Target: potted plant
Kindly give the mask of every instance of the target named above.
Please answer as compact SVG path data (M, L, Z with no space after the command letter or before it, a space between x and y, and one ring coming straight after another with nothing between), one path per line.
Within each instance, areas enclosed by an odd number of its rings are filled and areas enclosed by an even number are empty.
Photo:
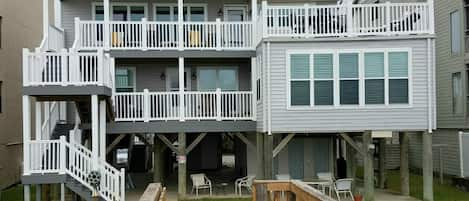
M354 196L354 201L362 201L363 199L362 190L361 189L357 189L357 191L355 195Z

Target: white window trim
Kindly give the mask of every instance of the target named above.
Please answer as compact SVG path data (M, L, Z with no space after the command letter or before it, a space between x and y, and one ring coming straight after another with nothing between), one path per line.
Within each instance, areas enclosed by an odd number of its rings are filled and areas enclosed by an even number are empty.
M324 110L337 109L386 109L413 108L413 80L412 75L413 69L412 60L413 62L412 48L378 48L374 49L339 49L333 50L329 49L310 51L312 50L286 50L286 63L286 90L287 110L319 110L326 109ZM371 53L373 52L383 52L385 55L385 63L384 67L385 75L385 104L365 104L365 98L364 83L365 79L364 66L364 53ZM315 106L314 103L314 68L313 64L314 60L312 59L314 54L329 54L333 53L334 55L333 67L334 83L334 105L328 106ZM359 53L359 105L340 105L340 94L339 53ZM291 81L290 68L291 63L290 59L292 54L311 54L310 63L310 93L311 97L309 106L291 106ZM408 76L401 79L408 78L408 97L409 99L407 104L389 104L389 63L388 54L391 52L408 52ZM395 79L399 79L396 76Z
M127 6L127 16L129 19L130 15L130 7L133 6L143 6L144 8L144 14L145 18L148 18L148 5L147 3L129 2L110 2L110 13L109 11L110 16L109 16L111 21L113 21L113 15L112 10L113 6ZM103 6L103 3L101 2L92 2L92 19L95 20L96 8L98 6Z
M130 66L118 66L120 67L116 67L116 73L118 69L125 69L129 70L133 72L132 80L133 80L132 84L131 88L132 87L134 92L136 92L136 67ZM117 90L117 85L116 88Z
M241 10L243 11L244 19L243 21L248 21L248 12L247 14L248 9L248 5L244 4L224 4L223 11L223 19L224 21L228 21L228 10L231 9L236 9Z
M237 82L236 83L236 87L235 91L239 91L239 67L235 66L223 66L219 67L211 66L204 66L200 67L197 67L197 90L200 91L201 91L200 86L200 70L206 69L215 70L216 70L216 86L217 84L216 88L220 88L219 84L218 71L222 69L232 69L236 71L236 78Z
M178 16L174 16L174 7L178 7L177 3L153 3L152 7L153 9L153 21L156 21L156 7L170 7L170 19L172 19ZM190 22L191 17L190 8L193 7L203 7L204 9L204 21L207 22L208 20L208 13L207 4L205 3L187 3L189 4L184 4L183 7L188 7L187 13L188 13L187 21L185 22ZM173 21L176 22L178 21Z

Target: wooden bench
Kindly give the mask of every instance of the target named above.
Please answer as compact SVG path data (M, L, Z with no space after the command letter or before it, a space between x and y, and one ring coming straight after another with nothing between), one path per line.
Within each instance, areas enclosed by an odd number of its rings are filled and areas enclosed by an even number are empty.
M164 187L159 183L150 183L140 198L139 201L167 201L166 196L166 188Z

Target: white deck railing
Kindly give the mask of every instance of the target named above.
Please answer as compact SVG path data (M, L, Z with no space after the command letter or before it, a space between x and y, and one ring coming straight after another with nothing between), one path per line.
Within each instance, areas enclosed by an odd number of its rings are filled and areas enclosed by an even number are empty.
M23 82L24 86L34 86L57 85L63 86L78 85L96 85L107 86L112 88L113 84L113 60L108 54L104 54L102 50L95 52L85 53L62 50L61 52L40 52L42 51L31 52L27 49L24 49L23 56Z
M143 20L138 22L134 21L113 21L109 22L109 29L105 29L105 24L103 21L81 21L76 18L75 44L76 48L83 49L95 49L99 48L120 49L190 49L213 50L239 50L254 49L253 35L254 29L252 22L223 22L219 20L212 22L186 22L182 23L182 34L179 34L179 22L156 22ZM105 31L109 30L108 37L105 36Z
M262 30L263 37L285 37L289 36L308 37L354 36L385 35L431 34L434 33L433 5L430 3L396 3L368 4L349 4L318 6L314 5L294 6L277 6L267 5L267 2L263 2L261 14L262 25Z
M120 171L103 161L93 161L91 152L85 147L72 141L67 142L63 135L60 140L49 140L31 141L25 144L25 146L30 146L30 153L26 154L25 160L30 160L23 164L29 164L29 168L24 168L24 175L37 174L67 174L73 178L91 191L94 190L92 186L88 181L88 177L92 171L98 171L101 176L100 186L98 190L100 196L107 201L125 201L125 170L121 169Z
M147 121L165 120L215 120L219 121L226 120L255 120L254 109L253 92L249 91L242 91L226 92L219 90L212 92L194 92L190 91L181 93L185 102L181 103L181 94L178 92L150 92L144 89L144 92L126 93L116 93L114 97L114 104L116 116L116 121ZM184 105L182 110L180 105Z

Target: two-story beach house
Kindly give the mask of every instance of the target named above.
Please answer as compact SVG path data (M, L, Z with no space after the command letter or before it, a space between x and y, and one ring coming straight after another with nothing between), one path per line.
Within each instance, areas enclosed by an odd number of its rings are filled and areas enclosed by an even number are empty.
M57 29L48 29L44 35L44 42L35 50L23 49L23 138L24 142L23 181L28 192L29 185L53 183L60 183L88 201L93 190L103 201L125 201L126 188L133 187L131 172L151 169L155 182L167 181L168 175L177 171L178 195L184 198L190 175L220 168L225 140L234 140L235 178L254 174L257 179L294 179L310 181L325 173L337 178L351 176L355 153L364 157L366 200L373 200L374 176L373 155L375 151L374 139L395 132L411 132L422 136L424 156L431 158L431 134L435 126L434 32L433 1L378 2L321 0L292 1L222 0L61 0L57 11L60 24ZM425 199L432 200L432 160L424 160ZM66 104L66 119L58 118L50 112ZM339 158L348 161L348 175L335 174L345 167L335 160ZM97 174L100 179L89 179Z

